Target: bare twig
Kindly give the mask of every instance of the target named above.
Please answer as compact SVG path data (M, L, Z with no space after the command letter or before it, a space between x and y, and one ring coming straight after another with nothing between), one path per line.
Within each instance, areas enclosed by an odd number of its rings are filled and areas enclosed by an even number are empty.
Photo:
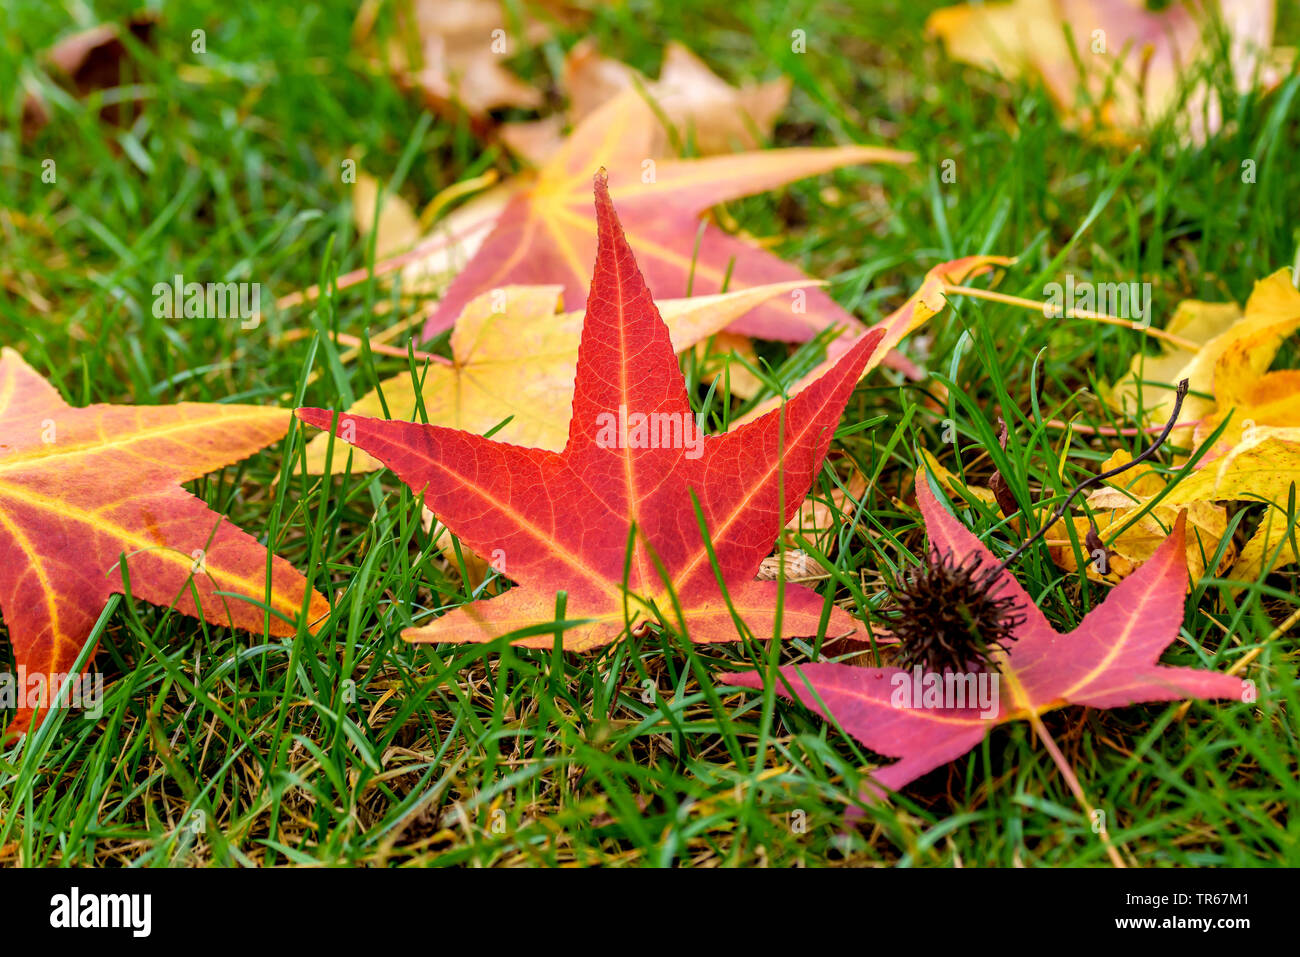
M1177 422L1183 402L1189 388L1189 381L1184 379L1179 382L1175 392L1173 412L1160 435L1142 452L1128 462L1084 480L1074 487L1061 503L1047 522L1043 523L1037 532L1023 542L995 569L994 574L1006 569L1028 549L1046 534L1049 528L1064 516L1074 498L1087 489L1116 476L1151 458L1165 442Z

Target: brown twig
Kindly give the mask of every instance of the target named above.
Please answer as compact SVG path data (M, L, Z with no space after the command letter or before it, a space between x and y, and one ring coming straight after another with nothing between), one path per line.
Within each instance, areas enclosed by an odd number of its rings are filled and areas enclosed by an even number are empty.
M1189 388L1189 381L1185 378L1179 382L1175 392L1173 412L1160 435L1142 452L1128 462L1083 480L1071 490L1047 522L1043 523L1037 532L1021 543L992 573L995 574L1006 569L1030 547L1043 537L1052 526L1065 515L1073 499L1087 489L1114 477L1151 458L1165 442L1177 422L1183 402Z

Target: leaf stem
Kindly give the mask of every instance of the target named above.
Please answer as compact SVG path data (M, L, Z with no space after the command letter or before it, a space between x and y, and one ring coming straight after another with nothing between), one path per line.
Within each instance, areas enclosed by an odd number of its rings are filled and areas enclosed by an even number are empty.
M1105 812L1096 810L1089 802L1082 786L1069 763L1042 722L1038 713L1030 711L1029 718L1035 732L1046 748L1088 820L1092 821L1112 863L1117 869L1126 869L1126 864L1111 841L1105 822ZM1095 817L1100 812L1101 818Z
M1071 309L1063 313L1065 318L1083 319L1132 328L1184 350L1195 353L1200 350L1201 345L1193 341L1155 327L1136 324L1129 320L1087 310ZM964 285L944 284L944 292L970 296L1037 311L1045 314L1046 304L1029 299Z

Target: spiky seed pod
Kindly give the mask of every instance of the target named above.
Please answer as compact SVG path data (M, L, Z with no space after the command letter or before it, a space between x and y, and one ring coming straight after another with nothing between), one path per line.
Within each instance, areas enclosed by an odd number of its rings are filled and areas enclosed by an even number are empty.
M1014 599L1007 595L993 597L988 588L996 567L983 568L977 554L959 562L950 554L932 548L925 560L916 566L905 588L895 594L888 626L899 642L905 669L920 665L927 670L962 672L990 667L992 651L1009 643L1024 617L1016 613Z

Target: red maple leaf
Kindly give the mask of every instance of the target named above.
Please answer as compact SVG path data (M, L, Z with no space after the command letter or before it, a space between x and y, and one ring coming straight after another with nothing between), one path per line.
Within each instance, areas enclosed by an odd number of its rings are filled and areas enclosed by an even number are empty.
M599 244L581 340L567 446L559 453L495 442L475 434L444 427L351 416L315 409L298 409L300 419L343 436L390 467L463 542L519 584L500 597L468 604L403 635L412 641L483 642L532 626L515 644L550 648L554 632L540 633L536 625L557 620L557 590L566 592L565 621L581 621L564 631L564 648L587 649L613 642L630 627L661 617L697 642L736 641L739 636L732 610L756 637L852 633L854 619L809 588L754 580L760 564L810 488L852 389L882 335L867 336L824 376L776 412L726 434L705 436L693 411L671 340L632 255L601 174L595 179ZM710 535L707 544L700 531L695 503Z
M1248 685L1231 675L1157 664L1161 653L1176 639L1183 620L1187 578L1184 547L1185 516L1180 515L1172 534L1151 558L1119 585L1068 634L1057 633L1009 571L999 571L988 588L992 597L1010 596L1023 621L1005 652L993 652L998 688L993 708L955 707L951 697L930 708L915 693L926 677L894 667L860 667L834 663L782 666L775 691L833 721L872 751L901 760L872 772L873 785L896 790L974 748L992 726L1015 720L1036 720L1042 713L1070 705L1111 708L1137 703L1188 698L1242 698ZM924 480L916 489L932 548L961 560L977 555L980 567L992 569L1000 563L978 539L939 504ZM724 675L726 684L758 689L765 685L762 672Z

